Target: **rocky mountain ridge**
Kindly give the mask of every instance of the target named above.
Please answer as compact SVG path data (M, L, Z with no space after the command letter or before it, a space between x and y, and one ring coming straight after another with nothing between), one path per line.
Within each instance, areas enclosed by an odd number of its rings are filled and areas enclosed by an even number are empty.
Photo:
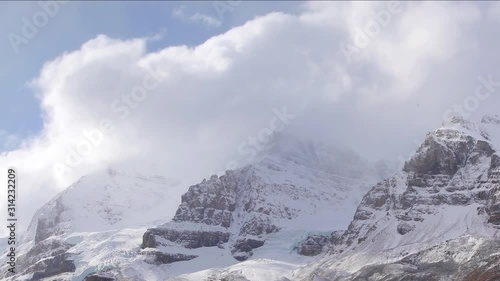
M252 257L257 249L259 259L280 248L282 257L289 256L295 242L313 229L330 230L345 228L350 220L348 214L353 212L366 190L380 178L380 173L388 171L363 159L351 151L288 138L279 141L267 155L257 163L234 171L227 171L222 177L215 176L191 187L182 197L182 202L172 220L168 222L166 203L172 201L166 189L171 182L161 177L137 175L111 170L82 178L37 211L27 232L22 235L18 265L21 270L16 276L2 276L7 280L157 280L199 270L231 265ZM319 217L326 219L327 223L313 219ZM296 253L292 259L303 260ZM332 212L338 214L339 218L331 217Z
M86 265L85 261L81 263L74 257L77 251L82 251L77 245L89 235L97 236L101 233L112 235L116 232L131 227L140 228L154 225L162 221L166 210L164 203L169 200L166 190L173 183L160 176L147 176L139 174L130 174L108 169L109 170L84 177L63 191L36 212L27 231L20 235L17 248L18 258L17 263L18 273L13 276L7 275L0 276L9 280L41 280L61 275L66 276L79 275L78 268ZM86 275L85 271L79 274Z
M489 116L478 122L467 121L462 118L454 118L452 122L428 134L422 145L398 174L374 186L365 196L357 209L353 220L345 232L325 236L323 242L330 254L320 261L301 271L297 272L293 280L474 280L470 276L482 273L472 266L472 261L490 264L498 252L490 250L499 248L496 242L499 223L498 219L500 180L500 118ZM483 266L485 273L492 270ZM460 247L451 248L464 242Z
M242 261L252 257L254 250L263 246L270 235L296 226L291 226L294 222L310 218L322 213L344 215L344 211L352 209L371 182L376 182L377 174L375 168L363 170L361 165L357 171L350 170L350 165L354 163L366 165L359 157L349 152L345 154L348 161L341 167L334 158L329 158L328 152L327 148L307 143L297 143L277 146L271 154L255 164L235 171L228 171L220 177L215 175L199 184L190 187L187 193L182 196L182 202L171 222L149 230L144 234L142 248L158 248L157 257L176 255L180 253L170 253L169 248L180 246L190 249L210 247L228 248L235 260ZM338 175L341 170L344 174Z
M287 139L255 164L207 179L188 188L171 222L161 213L168 195L162 192L165 181L158 177L132 177L109 170L104 177L86 177L61 194L38 211L24 238L21 258L22 274L6 280L133 280L278 280L317 281L378 280L433 280L494 281L500 277L498 231L500 224L500 117L487 115L478 123L459 118L428 134L419 149L405 164L401 171L380 181L380 169L350 151L335 149L320 144ZM97 191L101 200L93 200Z

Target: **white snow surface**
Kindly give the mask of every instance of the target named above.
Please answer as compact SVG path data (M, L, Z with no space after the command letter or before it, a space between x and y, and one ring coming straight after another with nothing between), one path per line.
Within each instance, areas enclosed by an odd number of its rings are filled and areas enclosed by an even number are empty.
M33 246L38 218L54 219L58 212L58 204L62 203L64 207L57 224L55 237L75 245L70 250L77 268L76 273L57 276L63 279L81 281L88 273L110 270L125 280L171 280L180 281L217 280L222 277L230 277L234 280L268 281L281 280L285 277L291 280L304 280L315 269L336 270L340 275L355 272L366 265L394 262L409 254L438 245L423 258L430 262L439 260L447 240L457 241L455 246L466 248L456 259L466 261L483 241L497 235L497 230L487 225L485 216L478 213L476 203L465 206L440 206L427 215L411 232L403 236L396 232L397 222L388 212L375 212L373 221L377 222L377 230L370 234L370 239L339 255L316 258L299 256L292 247L309 234L325 233L347 228L363 195L380 179L372 165L353 153L343 150L333 150L324 145L291 142L274 147L272 153L250 168L263 188L260 195L268 206L285 205L291 209L299 210L299 215L292 219L282 219L280 223L281 231L270 235L263 247L254 250L254 255L250 260L238 263L232 256L229 249L216 247L193 249L187 249L174 244L167 246L169 252L200 256L190 261L161 265L152 265L145 262L148 251L140 249L142 236L148 227L163 224L170 219L166 216L168 208L164 202L171 202L171 198L164 191L169 182L159 176L145 176L109 170L105 172L85 177L61 193L37 212L28 231L23 236L22 254ZM481 123L457 119L437 130L454 130L477 139L486 140L497 150L500 146L500 117L484 117ZM406 190L405 173L401 172L393 178L397 183L390 192L398 196ZM483 172L488 163L482 162L476 167L460 172L474 178ZM181 229L198 230L206 226L195 223L175 223ZM30 275L15 280L29 280Z
M401 236L397 231L397 225L402 222L395 217L398 213L391 211L369 209L373 212L373 217L366 222L367 227L376 226L375 231L369 233L367 240L359 244L356 242L343 253L331 256L326 256L320 260L295 271L291 280L308 280L318 272L328 272L329 278L344 276L354 273L368 265L385 264L397 262L407 255L433 248L425 253L424 261L430 262L442 260L444 254L452 245L457 249L460 245L463 249L454 260L462 263L468 260L479 246L488 239L497 239L500 235L499 230L489 223L487 213L478 211L485 206L477 203L471 203L463 205L430 205L423 216L422 221L415 224L415 229ZM474 122L458 118L429 134L434 140L444 145L458 141L469 135L477 140L487 141L498 154L500 146L500 118L496 116L487 116L480 122ZM450 182L460 183L470 188L451 192L447 192L446 187L440 187L439 193L444 195L457 194L462 194L470 196L470 192L488 191L473 185L475 181L488 173L490 165L490 158L483 157L474 165L469 165L460 169ZM402 172L390 179L397 184L388 191L396 198L401 197L408 187L406 181L408 173ZM454 244L446 243L448 241L458 241Z
M298 256L293 247L310 233L327 233L347 227L364 193L381 178L374 165L348 150L333 148L315 143L308 143L286 139L275 146L269 154L254 165L242 169L251 170L256 181L253 186L258 188L250 192L257 192L262 204L276 210L286 207L296 211L297 216L289 218L277 217L281 231L270 235L263 247L254 250L254 257L240 264L232 257L229 247L223 248L213 247L209 248L187 249L171 243L168 252L200 256L192 260L165 265L154 265L145 263L149 249L141 250L142 236L149 227L163 224L171 219L168 211L172 208L165 202L173 202L166 191L170 181L160 176L149 176L113 170L109 170L83 177L36 212L28 229L22 236L22 245L19 249L19 256L33 247L39 221L49 221L54 224L50 229L52 237L45 239L59 239L74 245L69 251L76 266L76 273L57 275L63 280L82 281L89 273L109 271L127 280L164 280L168 278L192 278L186 274L197 272L195 276L225 274L240 272L250 280L272 280L287 276L300 266L312 262L315 258ZM186 222L173 224L182 229L200 230L204 228L217 229L213 226ZM15 280L30 280L31 274L19 277Z
M78 276L83 268L107 268L109 264L116 264L127 257L131 257L131 251L137 254L142 235L148 227L152 227L163 221L171 208L166 203L172 201L166 191L171 183L163 177L155 175L149 176L123 172L110 169L103 172L85 176L63 191L36 212L27 231L20 235L17 248L17 255L21 256L27 252L33 247L39 219L55 222L54 235L48 239L61 239L77 246L71 248L70 253L75 254L75 261L77 265L77 275L70 280L83 280ZM4 266L4 253L0 260ZM15 280L24 280L20 276ZM25 278L31 278L31 274Z
M139 174L130 174L110 169L106 171L83 177L77 182L57 195L53 200L37 211L28 230L28 239L34 238L38 218L53 218L55 209L55 202L59 200L65 209L62 213L59 224L60 230L66 233L77 232L92 232L112 230L135 226L151 226L164 220L169 208L165 202L170 202L166 192L169 182L161 176L147 176Z

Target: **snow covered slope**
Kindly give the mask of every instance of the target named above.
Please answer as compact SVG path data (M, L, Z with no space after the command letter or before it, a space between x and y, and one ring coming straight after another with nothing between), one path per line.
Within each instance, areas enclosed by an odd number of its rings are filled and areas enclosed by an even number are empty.
M99 253L110 257L106 262L111 262L114 258L119 259L119 255L114 257L115 249L106 250L97 245L114 237L129 237L125 240L133 241L133 234L139 239L144 230L164 220L168 204L171 200L168 196L167 187L176 184L160 176L146 176L138 174L129 174L109 169L103 172L84 177L59 194L52 200L36 212L28 229L20 238L20 245L18 245L18 272L25 277L16 276L14 280L38 279L66 272L78 271L78 262L85 254L90 258L99 260L99 257L91 256ZM138 248L141 241L137 241L134 246ZM113 241L112 244L119 245L120 241ZM84 244L89 244L84 249L79 249ZM78 253L84 253L79 257L73 257ZM129 230L129 228L135 228L140 230ZM92 248L98 252L91 252ZM5 264L2 259L2 266Z
M150 263L161 264L170 264L171 272L182 273L174 269L180 266L174 263L180 260L188 260L189 272L211 268L205 263L213 264L213 256L222 257L219 267L253 258L273 259L296 265L311 260L298 255L295 250L298 242L310 233L323 233L346 228L361 198L371 185L379 180L377 170L374 166L351 151L326 146L318 143L304 142L294 139L287 139L279 141L272 151L258 163L233 171L227 171L221 178L215 175L199 184L190 187L188 192L182 196L182 203L172 221L148 230L144 235L142 247L151 255ZM206 261L208 248L212 253L212 262Z
M500 159L499 155L500 141L500 118L496 116L486 116L479 122L471 122L458 118L429 134L417 153L408 161L401 172L374 186L364 197L346 231L312 235L298 244L314 249L319 245L329 249L329 253L319 260L295 269L298 265L277 260L255 259L221 269L214 269L180 276L171 280L229 280L330 281L371 280L398 281L409 280L426 281L433 280L446 281L500 281L500 236L498 230L500 226Z
M84 177L61 193L54 199L36 212L28 230L27 239L37 242L54 235L75 232L96 232L135 226L147 226L160 221L167 209L168 195L165 190L171 183L161 176L148 176L129 174L108 169L107 172Z
M221 178L215 175L199 184L190 187L188 192L182 196L182 203L172 221L149 231L145 234L143 247L147 248L175 244L193 249L203 247L227 247L236 259L242 261L252 256L253 250L264 245L269 235L283 230L289 231L332 230L345 228L348 224L357 204L370 185L378 180L374 169L353 152L335 150L319 144L301 142L297 140L286 140L286 143L279 143L269 155L256 164L234 171L227 171Z
M168 203L172 200L165 191L170 182L161 177L136 175L110 170L83 178L61 193L37 211L28 230L22 237L18 263L19 274L9 279L16 280L161 280L207 269L210 278L219 274L233 274L217 271L227 266L238 267L239 260L245 260L257 268L269 269L265 275L274 272L275 276L280 276L286 271L290 273L300 265L311 262L315 259L299 255L296 250L298 242L310 234L320 234L346 228L363 195L389 169L380 169L380 163L372 164L349 150L311 142L304 142L291 138L282 138L258 163L233 171L228 171L221 177L215 176L189 188L172 222L167 215Z
M378 184L368 192L357 209L354 219L343 234L330 237L332 253L321 261L297 271L291 280L469 280L466 264L474 256L475 260L492 258L482 255L495 244L500 224L500 204L498 200L500 193L500 117L486 117L480 122L470 122L456 117L452 123L430 133L418 151L405 165L404 169L398 174Z
M289 138L280 140L272 151L255 164L211 178L193 186L182 196L182 202L172 220L165 217L165 203L172 199L162 191L169 182L160 177L147 177L109 171L84 178L60 194L37 212L23 240L19 262L22 273L11 280L172 280L176 281L203 280L285 281L412 280L494 281L500 279L500 200L500 117L484 117L480 122L470 122L459 118L428 134L423 144L400 172L379 182L384 170L347 150Z

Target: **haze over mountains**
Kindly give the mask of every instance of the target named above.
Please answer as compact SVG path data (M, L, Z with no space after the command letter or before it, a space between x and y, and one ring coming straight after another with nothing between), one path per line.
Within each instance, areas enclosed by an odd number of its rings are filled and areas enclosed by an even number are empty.
M0 166L4 171L13 166L18 172L16 202L18 272L8 277L5 254L7 227L0 227L0 280L140 281L144 280L277 281L412 281L500 281L497 236L500 214L498 199L500 74L500 38L500 2L393 1L389 2L284 1L270 2L225 1L175 2L61 2L0 2L0 28L7 37L24 32L30 20L40 20L50 6L55 15L13 54L7 39L0 42L5 67L0 66L0 90L4 95L0 124ZM12 200L0 200L0 220L7 221L7 206ZM6 183L8 175L0 170L0 182Z
M218 266L225 266L253 257L253 248L265 243L276 245L266 252L280 251L272 255L261 253L255 254L265 257L279 256L287 257L297 241L310 232L319 232L343 229L348 225L351 216L364 193L387 173L389 168L382 162L372 164L351 150L315 142L303 141L290 137L283 137L255 164L233 171L228 171L219 178L215 175L199 184L190 187L172 221L163 225L172 218L167 210L174 201L168 194L168 181L162 177L120 172L111 169L84 177L58 195L36 213L28 230L22 237L20 267L29 281L34 273L35 279L61 271L57 276L77 276L81 279L90 273L117 269L109 264L131 268L158 265L155 270L135 270L132 276L127 275L127 269L117 274L125 278L149 280L150 273L161 279L167 267L159 265L172 262L169 257L197 257L190 266L181 263L173 265L174 269L169 268L167 275L173 277L173 273L186 273ZM157 244L164 240L164 229L169 229L169 235L177 236L178 243ZM144 248L161 246L155 252L150 249L141 250L140 244ZM280 243L282 238L292 239L285 244ZM75 266L63 265L63 259ZM125 248L119 252L114 247L118 246ZM159 226L146 232L146 227L152 227ZM187 236L192 235L191 241Z
M0 162L1 167L23 167L19 206L20 228L26 229L35 211L62 190L82 177L111 167L135 171L142 169L190 184L200 181L212 173L241 167L231 163L246 164L246 157L239 154L238 147L250 138L265 144L277 112L295 115L288 124L277 122L276 127L292 134L331 143L335 141L347 144L370 161L406 159L427 132L440 125L449 114L463 112L471 119L480 119L485 113L494 113L499 100L497 78L499 40L492 35L498 29L497 2L341 2L272 2L266 11L251 9L257 5L244 2L225 14L224 29L212 30L208 36L184 41L178 37L193 36L192 30L178 30L163 21L170 11L163 6L172 2L130 3L107 3L111 15L121 14L127 6L131 14L114 17L116 21L94 22L104 14L97 4L78 2L61 5L60 14L26 46L40 56L36 60L39 67L28 72L16 65L23 84L2 83L13 89L22 88L34 107L39 107L38 128L28 132L22 129L16 144L2 151ZM101 129L102 121L114 128L75 165L67 158L85 145L86 133ZM83 17L99 27L100 33L77 36L69 26L78 25ZM359 30L364 31L374 23L381 26L379 33L361 47L356 40ZM16 8L9 15L0 19L13 21L10 32L18 33L24 16L30 18L34 10L14 16ZM39 45L53 27L69 28L68 37L56 32L58 39ZM101 24L131 31L123 36L101 29ZM0 143L5 144L18 132L0 132ZM342 49L353 45L358 51L347 59ZM100 16L72 16L88 11L91 5ZM488 99L474 100L477 87L481 87L481 98L491 89ZM54 171L58 164L67 165L70 171L61 174ZM153 23L154 29L142 28L146 33L137 33L136 26ZM4 124L25 128L20 120L5 120ZM209 8L201 13L214 13L212 2L197 2ZM178 200L185 188L171 187ZM141 88L148 87L146 95L132 90ZM485 80L492 80L487 88L480 82ZM39 3L25 3L39 9ZM56 51L56 47L66 46L64 51ZM173 5L191 5L172 1ZM185 13L197 11L186 7ZM4 229L0 229L0 237L6 234ZM18 60L28 53L19 53ZM155 13L142 14L146 9ZM379 18L385 15L383 26ZM51 55L42 54L48 48ZM180 40L171 41L173 35Z
M165 210L170 199L164 192L169 182L163 177L120 172L111 169L84 177L61 193L36 212L27 232L23 233L18 265L19 273L13 277L4 276L4 280L165 280L311 280L430 280L495 280L497 261L498 212L496 195L500 186L500 117L486 116L480 121L474 122L459 118L428 134L422 145L400 171L381 174L379 164L373 164L351 151L321 143L284 138L258 163L211 178L188 188L174 217L168 217Z

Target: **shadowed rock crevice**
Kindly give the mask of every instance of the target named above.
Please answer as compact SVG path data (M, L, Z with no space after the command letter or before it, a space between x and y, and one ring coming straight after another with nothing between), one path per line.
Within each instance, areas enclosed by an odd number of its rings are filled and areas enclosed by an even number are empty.
M229 241L230 234L226 232L214 231L198 231L178 230L155 228L157 229L149 229L144 233L143 238L142 248L155 248L159 246L167 246L158 241L157 236L164 239L183 246L189 249L194 249L204 247L214 247Z
M46 259L37 263L33 266L34 268L34 272L33 276L31 280L38 280L49 277L57 275L62 273L75 272L76 268L74 262L70 259L68 254L62 254L54 257Z
M199 257L196 255L189 255L177 253L165 253L158 251L152 251L154 252L149 252L143 253L148 257L145 261L150 264L158 265L165 264L169 264L177 262L188 261L192 260Z
M111 276L107 276L100 274L94 273L92 274L91 274L84 279L84 281L114 281L117 279Z

